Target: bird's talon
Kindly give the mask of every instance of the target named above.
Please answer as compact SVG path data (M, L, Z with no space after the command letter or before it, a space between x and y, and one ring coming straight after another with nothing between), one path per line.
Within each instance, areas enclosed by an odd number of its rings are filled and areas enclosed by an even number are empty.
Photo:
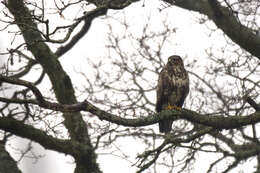
M180 111L182 109L180 107L172 105L168 105L167 108L169 110L173 110L174 109Z

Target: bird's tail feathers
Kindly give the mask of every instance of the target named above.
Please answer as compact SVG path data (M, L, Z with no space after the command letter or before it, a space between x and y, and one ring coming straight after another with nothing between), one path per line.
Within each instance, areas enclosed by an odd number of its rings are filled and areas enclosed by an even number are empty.
M159 124L159 131L162 133L169 133L171 131L172 127L172 125L173 121L165 120L164 121L160 121Z

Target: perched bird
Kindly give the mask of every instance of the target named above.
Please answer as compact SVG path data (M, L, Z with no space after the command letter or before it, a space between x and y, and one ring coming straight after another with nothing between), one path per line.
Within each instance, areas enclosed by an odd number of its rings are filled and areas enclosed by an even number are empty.
M156 110L158 113L165 109L180 108L182 107L183 103L189 92L189 79L187 71L185 70L183 62L180 56L176 55L175 55L168 57L168 61L164 68L160 71L157 87L157 93ZM169 133L171 130L173 121L171 120L163 120L159 122L159 128L160 132L165 133Z

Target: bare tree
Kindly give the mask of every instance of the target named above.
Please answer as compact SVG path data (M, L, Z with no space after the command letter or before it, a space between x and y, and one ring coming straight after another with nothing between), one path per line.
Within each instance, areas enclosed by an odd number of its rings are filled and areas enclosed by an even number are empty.
M129 161L139 173L149 169L150 172L162 172L162 170L178 172L192 172L204 153L209 159L208 172L228 172L233 169L237 169L249 160L254 160L251 170L260 171L260 146L257 131L260 120L260 105L258 104L260 84L259 75L260 52L259 11L260 2L256 0L247 1L187 0L166 0L155 3L162 12L170 12L178 7L199 13L194 13L198 22L205 26L210 36L220 32L222 39L220 47L211 46L207 47L201 57L186 57L185 62L191 81L190 94L185 105L186 109L178 110L166 110L159 113L154 113L155 91L159 71L165 65L166 51L174 46L172 41L176 35L177 26L170 24L171 17L156 22L151 16L146 23L142 23L141 30L134 30L136 23L126 18L128 14L133 13L135 9L127 14L127 10L133 6L152 6L150 1L139 1L135 0L117 1L82 0L66 1L57 0L51 1L29 1L4 0L1 21L4 26L2 30L8 33L13 40L2 55L8 55L9 57L0 76L1 88L1 108L0 127L3 144L0 155L7 152L3 145L13 136L19 136L38 143L46 149L70 155L74 158L76 167L74 173L98 172L107 171L100 169L97 156L105 152ZM86 72L76 69L77 82L70 72L66 72L60 57L65 56L89 34L99 34L91 32L91 26L96 24L93 20L98 18L105 24L108 34L102 51L98 50L96 57L86 57ZM163 119L175 120L170 134L159 134L157 123ZM128 153L130 143L137 148L135 153ZM76 53L69 61L77 61ZM8 154L10 163L15 163ZM127 141L128 145L123 145L121 141ZM12 89L11 95L4 94ZM154 21L157 27L152 27ZM96 44L92 39L90 44ZM22 156L27 155L25 150Z

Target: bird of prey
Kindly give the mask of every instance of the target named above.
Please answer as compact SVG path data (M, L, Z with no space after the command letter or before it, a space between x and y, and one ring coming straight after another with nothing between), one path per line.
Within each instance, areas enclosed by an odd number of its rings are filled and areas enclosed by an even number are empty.
M156 110L159 114L162 110L169 109L175 107L181 108L189 92L189 79L187 71L185 70L183 62L180 56L176 55L175 55L168 57L168 61L164 68L160 71L157 87L157 93ZM169 133L171 130L173 121L171 120L163 120L159 122L159 128L160 132L165 133Z

